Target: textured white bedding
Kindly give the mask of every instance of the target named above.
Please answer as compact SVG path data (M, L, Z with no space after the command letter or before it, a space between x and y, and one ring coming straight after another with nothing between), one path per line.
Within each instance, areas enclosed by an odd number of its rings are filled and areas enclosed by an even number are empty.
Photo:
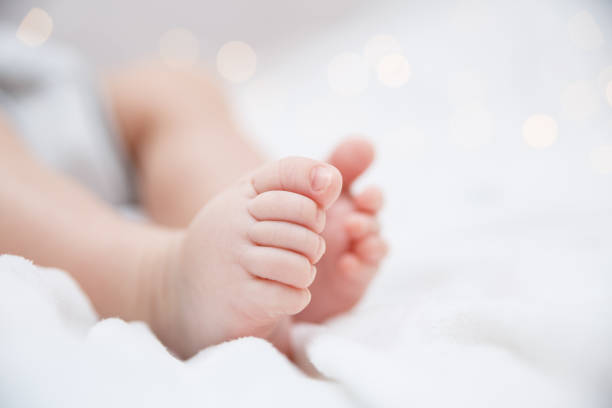
M143 324L111 319L98 321L85 296L68 276L59 270L37 268L21 258L0 256L0 402L3 407L161 406L243 406L486 407L597 407L609 389L611 321L609 236L612 216L577 219L572 228L552 228L540 221L514 219L491 230L467 231L437 241L437 248L460 247L463 254L432 258L394 270L385 269L366 301L356 311L325 326L296 326L294 333L302 362L309 362L330 381L308 379L264 340L246 338L211 347L184 364L171 357Z

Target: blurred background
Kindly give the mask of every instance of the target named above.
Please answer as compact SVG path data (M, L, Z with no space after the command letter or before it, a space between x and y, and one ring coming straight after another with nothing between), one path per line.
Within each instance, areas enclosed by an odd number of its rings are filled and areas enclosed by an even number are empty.
M208 68L226 88L245 132L262 143L271 156L294 154L323 157L337 141L349 133L369 136L378 146L379 160L363 183L380 182L387 191L386 229L396 250L391 262L404 263L419 256L439 256L446 234L480 226L495 233L510 225L538 225L564 234L564 223L593 224L583 232L585 245L597 245L601 217L611 212L612 199L612 2L591 0L492 1L476 0L405 1L325 0L298 1L276 0L237 0L218 2L197 0L147 1L5 0L0 5L3 22L16 28L18 37L27 44L43 47L47 38L73 46L100 71L143 58L156 58L171 66L200 64ZM462 243L455 241L443 247L447 257L462 257ZM524 240L514 238L505 244L519 246Z

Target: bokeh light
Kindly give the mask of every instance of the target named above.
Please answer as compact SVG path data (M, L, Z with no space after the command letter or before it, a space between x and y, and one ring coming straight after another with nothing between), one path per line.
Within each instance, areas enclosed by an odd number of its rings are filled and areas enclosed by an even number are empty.
M554 144L558 136L558 126L556 121L551 116L543 114L535 114L530 117L524 122L522 130L524 140L531 148L541 149L549 147Z
M371 67L376 68L384 57L391 54L402 54L402 48L400 43L394 36L383 34L379 34L371 38L366 42L363 53Z
M575 15L569 20L568 27L570 38L575 45L584 50L590 51L595 50L601 47L603 43L603 35L599 26L591 14L585 11L581 11Z
M181 68L193 66L196 62L199 52L199 45L196 37L192 32L184 28L174 28L165 32L161 37L159 43L159 49L160 55L165 64L173 68Z
M600 107L600 95L597 91L594 82L583 80L569 84L562 93L561 100L563 112L566 117L573 120L584 120L597 113Z
M34 47L39 46L46 42L53 30L53 21L47 12L39 8L32 8L24 18L17 29L16 36L21 42L28 46Z
M608 144L597 147L593 150L590 155L590 162L593 169L598 173L605 174L607 175L612 174L612 144Z
M407 83L411 75L411 68L406 58L400 54L390 54L383 57L377 67L377 75L378 79L383 85L394 88L403 86Z
M257 66L257 59L256 54L252 47L246 43L241 41L231 41L224 44L217 53L216 61L217 69L220 75L230 82L239 83L247 81L255 74Z
M489 111L482 106L475 105L458 108L453 114L450 119L450 132L451 140L456 144L468 150L475 150L489 143L492 139L493 127L493 119Z
M331 61L328 67L328 82L333 92L340 95L349 96L355 96L364 92L367 88L369 80L369 67L366 59L359 54L351 52L344 52L334 57Z

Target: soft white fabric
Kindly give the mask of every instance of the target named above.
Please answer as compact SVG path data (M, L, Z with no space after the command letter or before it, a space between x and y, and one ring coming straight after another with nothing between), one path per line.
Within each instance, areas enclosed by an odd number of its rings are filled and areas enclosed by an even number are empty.
M159 407L179 406L184 407L228 407L265 405L311 407L314 402L318 406L350 406L342 390L332 384L306 378L266 341L252 338L246 338L207 349L185 364L171 357L143 323L126 323L118 319L109 319L99 322L87 299L67 274L57 270L38 268L19 257L1 256L0 261L0 392L0 406L5 407L130 407L138 406Z
M471 407L594 407L601 403L610 385L611 291L610 231L612 216L578 217L570 227L550 228L552 220L510 219L490 229L477 228L431 242L445 256L431 257L421 263L383 272L365 301L353 312L324 326L299 325L293 330L300 361L306 367L310 364L331 381L314 380L302 374L264 340L245 338L208 348L184 364L172 358L143 324L111 319L98 321L86 297L63 271L36 267L19 257L0 256L0 404L4 407L43 406L47 407L116 406L246 406ZM458 250L463 256L452 256L449 247Z

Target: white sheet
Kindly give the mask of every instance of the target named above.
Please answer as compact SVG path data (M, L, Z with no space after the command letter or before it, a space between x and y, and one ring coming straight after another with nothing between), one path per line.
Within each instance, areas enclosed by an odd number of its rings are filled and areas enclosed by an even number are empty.
M303 362L309 362L330 381L309 379L262 339L244 338L206 349L185 364L174 359L164 350L144 324L111 319L98 322L85 296L68 276L59 270L37 268L21 258L0 256L0 402L3 407L43 406L47 407L116 406L243 406L486 407L596 407L609 389L611 320L609 234L612 216L575 218L575 224L549 228L554 220L510 219L492 229L480 228L441 238L431 250L453 247L457 254L430 258L419 263L383 272L365 302L353 313L322 326L298 325L293 332Z

